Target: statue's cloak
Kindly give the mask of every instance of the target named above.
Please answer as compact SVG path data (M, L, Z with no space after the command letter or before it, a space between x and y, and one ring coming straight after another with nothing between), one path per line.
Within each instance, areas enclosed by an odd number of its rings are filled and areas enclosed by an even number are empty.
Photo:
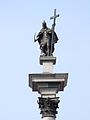
M50 39L48 40L52 40L52 30L49 28L44 29L42 28L38 34L37 37L37 41L38 39L39 44L41 44L43 36L43 35L45 31L46 30L48 38ZM53 40L53 44L57 43L58 39L57 35L54 31Z

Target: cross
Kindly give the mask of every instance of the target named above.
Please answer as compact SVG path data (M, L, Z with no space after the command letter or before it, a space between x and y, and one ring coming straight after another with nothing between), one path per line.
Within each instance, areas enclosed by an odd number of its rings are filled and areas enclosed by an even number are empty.
M53 50L52 46L53 48L52 44L53 45L54 34L55 24L56 26L55 22L57 17L59 17L59 14L56 15L56 9L54 9L54 16L50 17L50 20L53 19L52 30L52 35L51 46L50 55L52 55L52 48Z
M54 9L54 16L50 17L50 21L52 19L54 19L53 23L53 27L55 27L55 22L57 17L59 17L59 13L57 16L56 13L56 9Z

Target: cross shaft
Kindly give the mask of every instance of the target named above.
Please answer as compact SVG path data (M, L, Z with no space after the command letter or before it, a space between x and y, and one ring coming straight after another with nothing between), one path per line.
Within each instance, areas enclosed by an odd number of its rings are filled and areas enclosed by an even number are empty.
M50 17L50 21L52 18L54 20L52 26L52 35L51 46L50 55L52 55L52 49L53 45L52 47L53 43L54 35L55 23L57 17L59 17L59 14L56 15L56 9L54 9L54 16Z

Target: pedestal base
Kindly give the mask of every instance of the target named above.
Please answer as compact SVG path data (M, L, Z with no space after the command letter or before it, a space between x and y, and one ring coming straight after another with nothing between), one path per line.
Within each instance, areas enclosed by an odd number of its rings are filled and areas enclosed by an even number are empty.
M40 56L40 65L43 65L43 73L53 73L53 65L56 64L56 57L50 56Z
M50 56L40 56L40 65L44 65L42 64L46 62L48 63L49 62L53 62L51 63L56 64L56 57Z

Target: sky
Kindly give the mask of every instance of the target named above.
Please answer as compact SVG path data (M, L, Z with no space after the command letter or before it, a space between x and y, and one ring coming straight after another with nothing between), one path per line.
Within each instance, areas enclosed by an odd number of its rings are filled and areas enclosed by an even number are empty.
M42 67L39 63L40 52L38 43L34 43L34 34L37 34L41 28L42 20L46 20L48 28L51 28L53 22L49 19L53 15L53 11L56 7L57 13L61 15L56 21L56 26L55 30L59 38L58 42L55 46L54 56L57 58L56 63L54 67L54 73L69 73L67 87L65 87L64 92L60 92L56 95L61 98L60 99L59 107L57 116L57 120L90 120L90 0L44 0L46 1L38 0L39 1L34 0L30 1L31 0L0 0L0 120L41 120L40 110L39 110L37 102L38 98L40 95L36 92L32 92L32 90L28 84L28 74L33 73L42 73Z

